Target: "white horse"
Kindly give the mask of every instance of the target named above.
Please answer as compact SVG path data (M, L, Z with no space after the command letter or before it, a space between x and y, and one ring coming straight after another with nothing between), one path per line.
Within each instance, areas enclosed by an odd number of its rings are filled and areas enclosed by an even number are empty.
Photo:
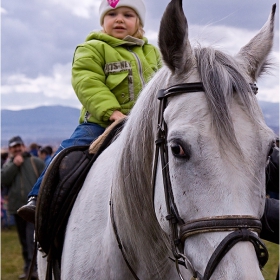
M264 211L265 197L265 168L274 137L273 133L266 125L253 90L250 84L254 83L267 66L267 58L272 48L275 5L267 22L256 36L233 57L212 48L192 48L189 42L187 22L183 12L181 0L171 0L162 18L159 36L159 44L165 65L152 79L142 92L130 114L120 135L99 157L89 172L72 210L66 231L61 263L61 279L96 279L100 280L115 279L190 279L194 276L200 279L263 279L258 259L258 243L258 223ZM38 260L40 280L45 278L45 259L39 251ZM158 163L154 160L156 152L155 140L160 147L167 147ZM238 241L223 247L230 234L236 234ZM163 112L163 118L158 125L159 106ZM162 104L157 98L158 90L170 88L161 92ZM153 180L153 165L157 166L155 179ZM173 242L172 237L181 239L181 243ZM219 258L212 257L215 252L223 255ZM164 190L166 184L169 189L167 195ZM187 268L178 263L183 260ZM217 260L209 265L210 258Z

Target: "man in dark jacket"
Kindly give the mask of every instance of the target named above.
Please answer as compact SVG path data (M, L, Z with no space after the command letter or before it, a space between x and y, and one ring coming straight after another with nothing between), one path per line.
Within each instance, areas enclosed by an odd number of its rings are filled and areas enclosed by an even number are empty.
M263 225L260 237L264 239L274 243L279 244L279 149L276 145L272 150L272 151L269 157L269 161L266 170L266 191L269 196L266 200L265 208L263 216L261 220Z
M266 170L266 191L270 198L278 199L279 201L279 149L278 147L274 147L272 153L271 152L269 163Z
M44 162L38 158L30 155L30 153L26 152L25 146L20 136L15 136L9 140L9 149L10 157L3 166L1 172L1 176L2 184L9 188L8 197L8 211L10 215L14 215L16 227L18 232L19 239L22 249L22 253L24 260L24 273L18 277L20 279L26 279L28 271L32 259L34 248L34 224L28 223L19 216L17 214L17 209L26 203L26 198L40 174L44 170L45 166ZM37 278L36 265L32 276L33 278Z
M276 147L274 147L269 159L269 162L266 171L266 191L269 196L266 200L264 215L261 219L262 223L262 230L260 234L261 238L274 243L279 244L279 143L277 146L277 140L279 141L278 137L276 140ZM279 267L276 278L279 279Z

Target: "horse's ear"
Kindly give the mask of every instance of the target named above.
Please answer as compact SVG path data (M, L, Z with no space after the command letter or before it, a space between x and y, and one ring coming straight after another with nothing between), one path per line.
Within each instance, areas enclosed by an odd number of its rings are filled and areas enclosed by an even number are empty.
M267 57L271 50L273 45L274 29L274 23L276 7L276 3L272 6L272 10L268 20L256 36L250 40L250 42L242 48L239 52L237 56L241 61L242 65L244 66L247 73L255 82L262 72L264 72L269 63L267 61Z
M186 67L191 68L190 60L192 60L192 53L190 44L188 38L188 25L187 20L184 14L182 6L182 0L171 0L167 7L161 20L160 28L159 33L158 43L162 56L163 60L172 72L180 73L184 71L187 71Z

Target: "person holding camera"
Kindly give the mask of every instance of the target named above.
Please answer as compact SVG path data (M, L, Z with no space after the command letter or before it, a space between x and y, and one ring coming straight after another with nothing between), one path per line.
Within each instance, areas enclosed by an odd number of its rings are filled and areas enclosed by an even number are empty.
M27 278L28 269L31 263L34 249L34 224L28 222L21 218L17 213L17 209L25 204L27 196L37 179L45 168L45 163L40 159L31 155L31 154L27 152L23 141L18 135L9 140L9 152L10 156L3 166L1 172L1 183L5 185L8 189L8 204L7 206L9 214L14 216L16 228L18 233L19 240L21 245L24 262L23 274L19 276L19 279L23 279ZM35 267L32 276L33 279L37 279L36 265Z

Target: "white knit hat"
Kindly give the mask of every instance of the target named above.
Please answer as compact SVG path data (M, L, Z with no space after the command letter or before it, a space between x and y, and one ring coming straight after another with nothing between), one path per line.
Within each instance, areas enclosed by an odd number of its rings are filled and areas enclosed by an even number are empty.
M125 6L133 9L138 15L143 26L144 26L145 20L146 9L143 1L141 0L102 0L99 8L100 22L101 26L103 24L103 20L106 13L111 10L116 8Z

